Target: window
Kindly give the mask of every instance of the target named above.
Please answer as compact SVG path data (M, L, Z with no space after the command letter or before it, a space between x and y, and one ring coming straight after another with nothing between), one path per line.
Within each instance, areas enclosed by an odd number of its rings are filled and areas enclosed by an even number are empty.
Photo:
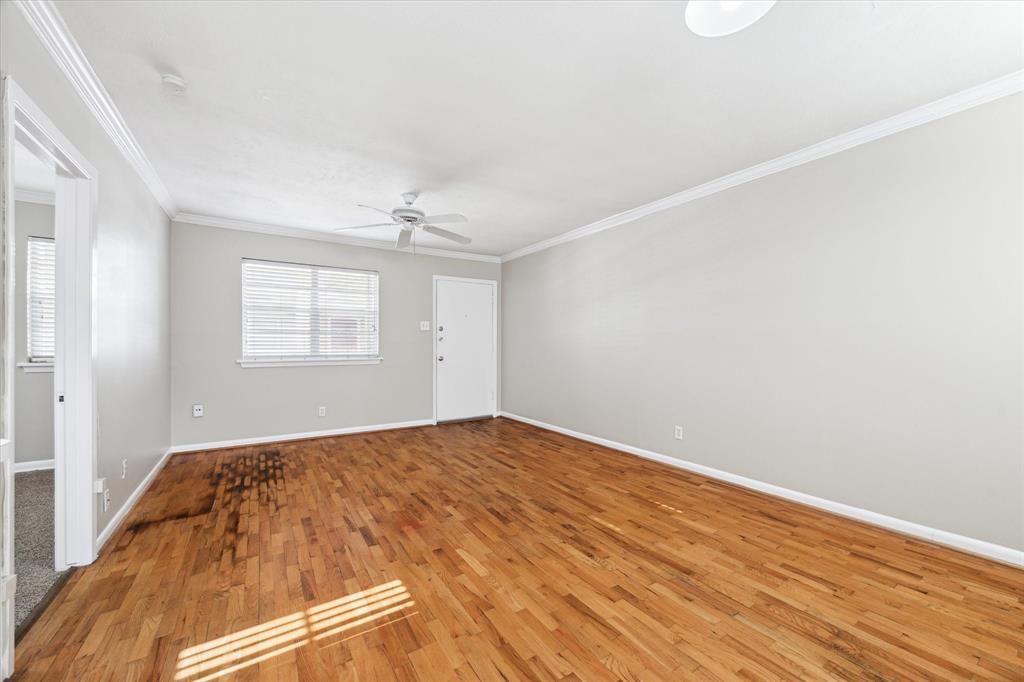
M27 353L29 362L53 362L55 353L55 243L53 239L34 237L29 237L27 252Z
M379 310L379 276L377 272L249 259L242 259L243 286L242 297L243 355L241 365L246 366L300 362L379 362L378 314Z

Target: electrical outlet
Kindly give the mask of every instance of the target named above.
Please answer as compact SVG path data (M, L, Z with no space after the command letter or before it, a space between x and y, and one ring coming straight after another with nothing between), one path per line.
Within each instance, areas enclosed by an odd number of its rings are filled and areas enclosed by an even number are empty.
M109 509L111 501L111 494L109 489L104 489L103 494L103 510L105 513Z
M430 321L420 321L420 331L430 331Z
M126 479L127 472L128 460L123 458L122 463L122 469L121 473L122 479Z
M683 427L677 424L674 428L674 438L677 440L683 440Z
M204 404L192 404L192 416L195 418L200 418L204 416Z
M318 409L318 416L321 417L325 417L326 415L326 406L320 406Z

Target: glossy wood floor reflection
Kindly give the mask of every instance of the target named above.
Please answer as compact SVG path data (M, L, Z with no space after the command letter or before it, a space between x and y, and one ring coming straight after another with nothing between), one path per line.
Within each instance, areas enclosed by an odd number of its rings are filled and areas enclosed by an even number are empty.
M797 679L1023 679L1024 667L1024 572L501 418L494 420L174 456L94 565L78 571L17 648L19 680L570 680Z

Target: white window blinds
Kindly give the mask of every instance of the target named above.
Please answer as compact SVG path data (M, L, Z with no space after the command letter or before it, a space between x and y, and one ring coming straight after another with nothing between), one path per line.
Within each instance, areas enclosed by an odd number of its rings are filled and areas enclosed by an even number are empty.
M379 276L377 272L249 259L242 259L243 284L242 301L243 335L243 360L347 360L376 359L379 355L378 323L379 311Z
M27 353L29 362L46 362L53 361L55 352L55 243L53 239L29 237L27 251Z

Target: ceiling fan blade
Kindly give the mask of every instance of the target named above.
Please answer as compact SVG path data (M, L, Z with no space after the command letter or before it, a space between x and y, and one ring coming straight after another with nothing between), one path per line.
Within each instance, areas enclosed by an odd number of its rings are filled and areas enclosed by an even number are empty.
M385 210L370 206L361 204L356 204L360 207L365 208L379 212L389 216L390 217L394 218L391 212Z
M357 229L380 227L395 227L394 223L380 223L378 224L374 224L351 226L338 228L334 228L333 232L334 231L339 231Z
M442 215L437 215L424 217L422 222L431 223L464 223L469 221L463 214L444 214Z
M396 244L396 248L401 249L407 247L410 243L412 235L412 230L402 229L400 233Z
M456 242L462 244L469 244L472 240L469 238L433 225L425 224L422 225L422 229L427 232Z

